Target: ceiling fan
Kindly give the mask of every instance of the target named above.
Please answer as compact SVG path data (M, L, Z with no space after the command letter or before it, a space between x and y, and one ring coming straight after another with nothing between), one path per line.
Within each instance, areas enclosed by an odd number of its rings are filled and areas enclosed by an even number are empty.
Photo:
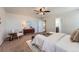
M38 10L34 10L36 13L37 14L45 15L46 13L51 12L44 7L40 8Z

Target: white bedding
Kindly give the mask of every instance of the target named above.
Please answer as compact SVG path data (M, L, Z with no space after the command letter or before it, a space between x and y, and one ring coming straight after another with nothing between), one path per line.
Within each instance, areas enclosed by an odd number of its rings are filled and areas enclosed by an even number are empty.
M45 40L42 47L42 50L48 52L55 52L56 50L55 45L61 38L65 36L65 34L63 33L55 33L47 38L49 39L47 40Z
M51 52L55 51L55 45L54 44L66 34L60 33L53 33L53 35L48 36L50 37L45 37L45 36L38 34L40 35L35 36L35 37L32 42L32 44L34 44L38 46L42 51L50 52L53 51Z
M59 42L56 43L56 52L79 52L79 43L77 42L72 42L70 39L70 35L66 35L66 36L62 38Z

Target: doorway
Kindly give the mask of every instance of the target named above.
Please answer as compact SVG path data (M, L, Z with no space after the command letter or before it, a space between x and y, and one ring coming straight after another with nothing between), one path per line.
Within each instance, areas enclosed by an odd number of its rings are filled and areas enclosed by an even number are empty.
M59 33L57 32L61 32L61 18L56 18L55 21L56 32Z

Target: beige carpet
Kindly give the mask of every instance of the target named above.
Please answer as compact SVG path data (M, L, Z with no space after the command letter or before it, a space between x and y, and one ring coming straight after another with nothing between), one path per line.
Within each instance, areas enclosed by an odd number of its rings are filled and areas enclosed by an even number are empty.
M16 39L12 41L4 41L2 45L0 47L0 52L31 52L32 51L27 44L26 41L31 39L31 37L35 34L29 34L27 35L26 35L20 38L21 39Z

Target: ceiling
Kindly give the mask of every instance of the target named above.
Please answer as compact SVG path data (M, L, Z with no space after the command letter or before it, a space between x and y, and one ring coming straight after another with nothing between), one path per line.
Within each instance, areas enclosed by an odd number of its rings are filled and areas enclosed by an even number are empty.
M9 13L22 14L23 15L32 14L33 12L34 7L5 7L5 11Z
M63 14L68 12L75 11L78 9L79 9L79 8L73 7L55 7L53 8L47 8L52 11L51 12L57 15Z
M32 11L38 7L5 7L5 11L9 13L12 13L24 15L35 15L34 11ZM75 7L48 7L46 8L52 12L49 13L53 14L58 15L66 13L71 11L75 11L77 9L79 9L79 8Z

